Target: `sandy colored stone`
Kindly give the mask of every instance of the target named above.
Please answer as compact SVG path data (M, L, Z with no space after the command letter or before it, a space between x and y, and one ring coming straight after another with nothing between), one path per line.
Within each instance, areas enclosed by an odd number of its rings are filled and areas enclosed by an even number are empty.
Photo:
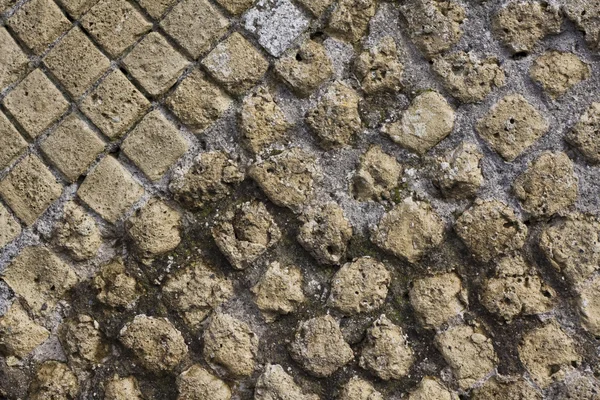
M542 400L542 395L530 384L522 378L503 377L497 376L491 378L480 387L473 392L472 397L473 400Z
M490 373L493 369L497 367L498 359L491 341L486 335L477 328L466 325L458 325L438 334L435 338L435 345L451 368L460 388L464 390L469 388Z
M2 348L4 355L22 358L26 356L33 350L45 341L49 337L50 332L42 326L38 324L30 318L26 311L21 305L18 300L15 300L4 315L0 316L0 348Z
M548 312L553 307L556 294L552 287L546 284L542 278L528 262L519 255L502 257L497 263L495 275L484 282L480 298L483 305L492 313L508 322L521 315L533 315Z
M169 8L173 6L178 1L174 0L137 0L138 4L155 20L161 20L161 18Z
M217 272L206 262L200 260L191 263L173 274L162 287L162 293L169 305L178 312L189 326L196 330L200 328L201 322L216 308L233 296L233 286L231 281Z
M563 217L554 219L546 226L541 235L539 245L548 260L558 270L573 284L577 285L582 283L600 268L600 223L595 216L573 213Z
M262 54L246 39L240 34L235 32L219 44L202 60L202 64L209 72L211 76L223 86L226 90L235 95L241 95L256 85L262 78L269 66L268 62Z
M371 241L383 250L411 263L416 263L428 252L442 243L444 236L445 224L432 208L430 204L422 201L415 201L409 197L395 205L393 209L385 213L380 220L377 229L371 234Z
M374 16L377 8L377 2L374 0L340 0L334 7L327 27L327 31L334 36L353 43L359 41L363 35L365 35L369 26L370 19Z
M450 106L444 97L435 91L425 91L413 99L408 109L403 112L400 121L386 124L382 127L382 132L386 133L392 140L401 146L420 155L424 154L451 133L454 127L455 115L454 109Z
M435 170L433 179L433 183L440 189L444 197L450 198L461 199L475 197L480 188L484 184L484 179L480 163L483 158L483 155L476 144L468 142L461 142L457 147L449 150L435 159Z
M4 114L0 112L0 170L1 170L7 167L16 160L21 153L25 150L28 144Z
M328 8L333 2L333 0L298 0L300 4L309 10L314 16L318 17L322 15Z
M414 353L407 341L402 328L392 323L385 315L381 315L367 331L366 338L359 361L359 366L372 372L380 378L385 381L392 379L397 380L401 379L407 375L411 366L414 361Z
M504 86L505 82L505 73L499 65L499 60L495 57L491 57L481 58L473 52L458 51L450 54L437 56L433 61L433 69L437 74L450 94L459 100L464 103L476 103L483 100L496 88Z
M45 361L38 368L29 388L29 400L44 400L67 399L76 399L79 392L80 387L76 376L66 364L58 361Z
M566 333L555 320L552 319L542 326L534 329L524 335L518 349L519 358L535 383L543 389L547 388L551 384L556 381L561 381L579 365L581 361L581 357L576 350L576 344L571 335Z
M234 376L248 376L252 374L256 366L259 340L257 336L246 323L226 314L220 313L215 313L211 318L209 323L204 332L203 337L204 342L203 353L205 361L212 366L221 367Z
M347 247L348 243L352 236L353 231L350 223L344 215L343 209L336 203L330 202L320 206L311 207L300 216L300 220L304 223L299 229L297 238L300 244L321 264L331 264L336 265L342 263Z
M372 258L366 256L354 260L343 265L335 274L331 280L331 293L328 302L329 305L347 315L373 311L381 307L384 303L388 293L388 288L391 282L391 275L384 264Z
M70 266L64 263L54 252L43 246L30 246L22 249L21 251L3 271L2 278L18 296L25 300L31 311L34 315L41 315L52 311L57 302L63 298L67 291L78 283L78 277Z
M171 87L172 87L188 65L187 59L171 46L163 36L157 32L151 32L142 39L122 61L124 66L134 79L152 96L156 97L164 93Z
M20 235L22 231L21 227L19 223L9 212L1 203L0 205L0 250Z
M117 69L109 74L82 102L80 106L83 112L105 135L111 139L116 139L120 137L136 122L145 114L150 105L149 101L144 97L126 77L121 71Z
M511 162L547 132L549 127L548 123L536 108L531 105L521 94L510 94L499 100L481 120L477 123L476 128L479 134L486 140L489 145L507 161Z
M16 0L1 0L0 3L0 12L4 13L14 6L16 2Z
M97 275L93 278L92 283L93 287L98 290L97 299L102 303L114 307L130 308L137 300L142 292L138 290L136 280L127 272L121 259L115 259L102 267Z
M98 156L105 148L105 144L89 126L88 124L75 114L69 114L58 126L40 145L41 150L51 163L63 173L71 183L77 181L80 176L85 173Z
M107 221L114 223L141 198L145 191L141 185L134 180L132 175L112 156L105 156L100 162L87 176L77 191L77 196Z
M341 81L337 81L328 87L324 94L318 100L316 105L307 112L305 121L317 136L320 146L327 150L345 147L351 145L355 136L361 133L362 128L362 124L358 108L360 98L355 90Z
M203 72L198 69L194 69L191 74L187 76L169 96L166 100L166 104L183 123L199 133L206 129L219 119L232 103L232 99L219 87L207 80Z
M62 190L62 186L43 163L36 155L31 154L22 159L4 178L0 183L0 194L19 219L20 219L28 226L32 225L38 217L42 215L51 204L60 197Z
M63 322L59 328L59 335L62 346L69 360L72 365L96 365L101 364L104 358L109 355L110 348L99 328L98 322L88 315L80 315Z
M314 157L299 147L292 147L258 162L250 168L249 175L256 182L271 201L277 205L289 208L294 211L298 211L314 197L315 182L320 176L320 170Z
M551 97L555 99L561 96L574 86L583 81L590 78L591 74L591 67L576 55L568 52L561 52L553 50L544 53L535 60L530 70L530 75L533 80L538 82L542 87Z
M600 276L596 276L582 288L581 288L578 294L578 304L580 313L582 317L582 324L584 328L597 337L600 336Z
M355 72L361 83L361 88L369 95L384 92L396 93L402 89L403 66L399 61L396 43L392 37L387 36L380 40L378 44L368 50L361 53L356 60L354 66Z
M590 106L582 115L577 123L567 135L566 140L578 150L590 162L596 164L600 163L600 103L594 101Z
M227 31L230 25L229 21L207 0L185 0L178 3L167 15L160 24L167 34L171 36L175 41L185 49L192 58L196 59L203 54L209 51Z
M407 23L407 28L411 38L415 44L426 56L430 57L449 49L459 41L463 33L461 26L466 17L466 11L458 2L441 0L410 0L402 4L401 11Z
M424 377L415 390L409 393L408 400L458 400L459 398L457 395L446 388L435 378L429 377Z
M258 154L273 144L283 141L286 133L293 125L287 120L283 111L275 100L267 87L262 86L244 98L239 114L239 121L240 129L247 147L253 153Z
M33 53L39 55L53 42L62 34L68 30L71 24L67 18L62 13L59 7L51 0L33 0L24 4L8 19L7 24L10 29L18 36Z
M102 244L102 237L95 221L83 208L79 206L73 201L69 201L64 208L62 219L56 224L53 236L54 242L60 247L65 250L68 255L75 260L80 261L87 260L96 256Z
M487 200L477 199L472 207L465 211L456 221L454 230L475 257L485 262L521 249L525 243L528 231L527 226L522 223L511 208L501 201L494 199Z
M551 392L551 395L557 396L554 398L573 400L600 400L600 381L596 378L592 376L579 375L575 374L566 379L563 387L559 386L557 390Z
M235 16L239 16L253 4L256 0L216 0L219 4L227 10L227 11Z
M296 51L289 55L281 58L275 63L275 71L284 83L299 96L306 97L313 93L316 89L333 75L333 64L323 45L315 41L307 40Z
M596 2L585 0L569 0L568 2L564 2L562 8L567 17L576 24L579 29L584 32L585 39L588 45L592 50L597 51L600 47L600 24L598 21L597 17L600 13L600 4Z
M125 0L100 0L80 20L82 26L111 57L115 58L119 56L151 29L152 24L143 17L130 3Z
M384 398L382 394L376 390L371 383L354 375L343 388L339 397L338 400L383 400Z
M271 215L263 203L255 200L241 204L234 208L225 212L216 222L212 229L212 235L218 247L235 269L244 269L251 264L261 255L281 239L281 232Z
M293 378L285 372L281 365L268 364L265 368L264 372L258 378L254 392L254 400L320 400L318 395L305 392L299 385L295 383Z
M44 63L47 67L69 93L74 98L78 98L107 71L110 66L110 61L100 52L86 35L76 26L64 36L58 43L48 54L44 59Z
M451 272L428 276L414 281L409 294L410 303L415 310L418 318L423 326L428 329L439 329L452 318L465 312L468 304L468 297L466 288L463 287L460 277L455 273Z
M261 311L267 322L273 322L279 314L285 315L295 312L299 305L306 300L303 291L303 276L301 270L293 266L286 266L282 267L279 262L273 261L269 266L256 285L250 289L254 296L256 304Z
M181 216L179 212L162 201L157 199L153 199L129 218L126 224L127 233L133 240L136 250L141 257L146 259L150 259L158 255L166 253L176 248L179 244L181 240L180 232L181 220Z
M31 139L37 138L42 132L48 128L62 115L67 111L69 104L60 91L54 85L42 71L38 68L33 71L10 92L6 96L3 101L3 104L10 113L24 129Z
M121 148L124 154L136 164L151 180L156 181L162 178L169 168L181 158L186 153L189 148L188 144L177 128L169 121L164 116L159 110L154 110L145 116L135 127L121 144Z
M3 56L0 62L0 90L1 90L17 81L27 72L29 65L29 61L26 55L4 27L0 28L0 51Z
M182 335L172 324L167 318L151 317L140 314L122 328L119 334L119 340L126 347L134 352L145 368L156 373L173 371L184 359L188 353L188 348Z
M185 206L191 209L210 209L215 206L218 202L226 198L230 195L235 186L244 179L244 174L240 169L238 163L228 157L226 153L221 151L199 153L189 170L183 172L179 171L171 181L169 189L174 195L176 200Z
M99 1L97 0L57 0L57 3L62 6L63 9L74 19L78 19Z
M207 399L216 400L229 400L231 397L231 391L227 384L209 372L198 364L195 364L180 374L177 378L178 400L203 400Z
M317 377L328 377L355 357L351 348L345 341L337 321L329 315L324 316L316 317L309 320L299 322L296 331L294 338L289 349L291 355L294 360L301 365L304 370Z
M492 19L492 31L513 54L518 53L527 53L533 50L535 45L544 37L551 34L558 34L561 30L562 18L558 8L545 2L533 1L529 2L511 1L498 12Z
M132 376L122 378L117 375L115 375L105 383L104 389L105 395L104 400L142 400L143 396L139 388L138 383L136 378Z
M391 199L394 189L398 187L403 170L402 164L398 163L396 158L384 152L380 146L375 145L370 147L367 152L361 156L359 166L353 178L353 188L354 197L360 201L374 201L387 200Z
M578 197L578 179L574 171L574 164L564 152L552 152L546 151L530 164L528 169L514 180L513 189L516 196L520 201L523 209L535 217L548 217L573 205Z

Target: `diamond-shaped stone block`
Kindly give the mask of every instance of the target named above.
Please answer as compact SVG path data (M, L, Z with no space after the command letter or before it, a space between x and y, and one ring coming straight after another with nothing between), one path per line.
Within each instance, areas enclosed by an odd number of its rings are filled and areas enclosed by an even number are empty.
M4 105L17 121L25 130L33 140L38 136L68 110L69 104L62 94L39 68L32 72L11 91L4 99Z
M0 28L0 53L2 56L0 59L0 90L1 90L17 81L27 72L29 60L19 46L5 28Z
M81 104L81 109L86 116L107 136L112 139L118 138L136 122L141 118L150 106L149 102L135 87L125 76L121 71L115 70L108 75L105 80L86 97Z
M202 62L203 65L217 81L223 85L229 92L236 95L240 95L250 89L258 83L266 72L269 66L268 62L262 54L246 39L240 34L235 32L213 49Z
M121 147L126 156L129 158L151 179L155 181L161 178L164 174L187 150L189 146L176 127L163 116L160 111L156 110L145 116L126 138Z
M113 57L117 57L121 54L147 32L151 29L152 24L143 17L130 3L125 0L100 0L90 11L83 16L81 23L85 30L89 32L100 45Z
M161 23L162 28L189 53L190 56L195 59L210 50L217 41L221 37L226 33L230 23L219 11L206 0L183 0L175 6L171 12L167 15Z
M2 204L0 204L0 250L20 235L22 230L20 225L18 222Z
M99 1L97 0L56 0L58 4L60 4L67 12L71 16L75 19L78 19Z
M154 19L159 20L167 10L170 7L178 1L176 0L137 0L138 4Z
M130 172L125 169L116 159L111 156L106 156L86 178L79 188L77 193L80 198L103 218L109 222L114 223L130 208L137 202L144 193L143 187L134 180Z
M62 186L37 156L33 155L29 155L19 162L0 183L0 194L17 216L28 225L32 225L35 221L62 193Z
M0 112L0 170L5 168L17 158L27 146L27 143L3 113Z
M151 96L158 96L168 90L177 80L189 63L186 58L173 48L161 34L157 32L151 32L124 58L123 62L126 68L133 77Z
M49 160L73 183L87 170L98 155L104 148L104 142L90 128L84 121L72 113L64 120L60 124L41 145L41 149Z

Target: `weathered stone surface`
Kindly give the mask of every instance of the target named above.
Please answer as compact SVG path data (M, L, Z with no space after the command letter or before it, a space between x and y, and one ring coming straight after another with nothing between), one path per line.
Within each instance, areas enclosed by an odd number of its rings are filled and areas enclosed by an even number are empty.
M254 400L319 400L319 396L305 392L302 388L295 383L293 378L284 371L281 365L268 364L259 378L258 378L254 393Z
M439 329L452 318L465 312L468 304L467 290L463 286L460 277L454 273L444 273L442 274L434 275L415 280L412 285L409 295L410 303L415 310L420 321L425 328L432 329Z
M277 262L273 262L269 266L256 285L251 290L255 297L255 301L259 309L262 311L266 321L271 323L280 314L287 314L295 312L298 306L305 301L305 296L303 292L303 278L301 270L293 266L287 266L283 267Z
M578 400L596 400L600 399L600 381L596 378L592 376L589 376L573 374L565 380L564 386L558 386L556 390L552 390L550 394L560 398Z
M343 388L341 393L338 400L384 400L383 395L375 389L371 383L356 376L353 376L349 381Z
M455 114L454 110L448 103L443 96L436 92L432 91L426 91L413 99L409 108L404 111L400 120L383 126L382 131L388 135L393 141L406 148L420 155L424 154L452 132L454 126Z
M484 178L480 164L484 156L474 143L462 142L455 148L451 149L435 160L435 169L433 180L435 185L439 187L443 195L448 198L461 199L475 197L480 188L484 182Z
M235 16L239 16L246 10L251 7L255 0L216 0L219 4L227 10L227 11Z
M522 378L516 378L496 376L490 379L481 387L475 390L472 396L473 400L503 400L507 399L534 400L542 400L542 395L530 384Z
M460 398L453 392L452 392L443 386L437 379L430 377L426 377L421 380L418 386L415 390L409 393L408 400L457 400Z
M582 316L583 327L596 336L600 336L600 277L596 276L578 292L578 300L579 310Z
M415 201L408 197L398 204L390 211L383 215L376 230L372 234L371 241L384 250L411 263L416 263L429 251L441 244L444 238L444 223L428 203L421 201Z
M172 6L178 2L175 0L137 0L137 2L153 19L160 20L164 13Z
M71 319L63 322L59 329L59 334L63 348L69 360L72 365L88 365L86 364L96 365L101 363L104 357L108 356L110 347L105 341L104 337L98 328L98 322L88 315L79 315Z
M97 299L101 302L112 307L116 307L131 308L140 296L141 292L137 286L136 280L127 272L121 259L116 259L103 266L98 274L93 279L92 283L94 288L98 290Z
M32 320L18 300L15 300L5 314L0 317L0 345L4 354L21 358L26 356L49 337L50 332L42 326Z
M509 254L523 247L528 231L527 227L517 217L512 209L501 201L495 199L487 200L477 199L472 207L464 212L456 221L454 230L475 257L486 262L499 256Z
M600 12L600 4L584 0L573 0L564 3L562 8L567 17L576 24L579 29L584 32L586 41L588 45L592 50L596 50L600 49L600 25L597 20L597 16Z
M179 393L178 400L201 400L205 399L218 400L229 400L231 397L231 391L225 382L210 373L198 364L195 364L180 374L177 378L177 388Z
M102 244L102 237L94 219L82 208L72 201L65 204L64 210L63 219L56 224L54 232L54 242L63 249L75 260L80 261L87 260L96 256L99 249Z
M85 13L93 6L99 1L97 0L58 0L57 3L61 5L63 9L65 9L68 14L75 19L78 19Z
M143 396L139 388L136 377L131 376L120 378L117 374L105 383L104 389L105 393L105 400L142 400Z
M24 52L10 35L6 29L3 26L0 30L0 51L3 55L2 59L0 62L0 90L16 82L26 73L29 66L29 61Z
M359 166L353 179L353 188L354 197L360 201L367 201L371 200L376 201L391 199L394 189L398 187L403 170L401 165L396 158L384 152L380 146L371 146L366 153L361 156Z
M0 169L4 169L17 159L20 154L24 151L27 146L27 142L25 140L11 123L5 115L6 114L0 112Z
M353 351L343 338L338 322L329 315L323 316L300 322L297 328L294 339L290 346L290 353L293 359L297 362L309 373L318 377L327 377L346 364L354 357Z
M20 235L22 231L21 227L19 223L9 212L4 206L0 204L0 250Z
M203 334L204 345L203 352L205 361L215 367L222 367L229 373L234 376L249 376L254 372L258 350L259 341L258 337L247 324L229 315L221 313L215 313L211 318L209 323Z
M584 112L577 123L567 135L566 140L574 146L589 161L595 164L600 163L600 103L592 103L588 109Z
M29 388L29 400L36 400L69 399L75 398L79 392L80 387L76 376L65 363L54 361L45 361L39 367Z
M182 335L172 324L167 318L150 317L142 314L136 315L133 320L122 328L119 334L119 339L123 345L133 351L145 368L157 373L164 372L171 372L182 362L187 355L188 348Z
M327 28L328 32L335 36L353 43L358 41L367 31L370 19L375 15L377 4L375 0L340 0L334 7Z
M318 17L325 12L328 8L333 2L333 0L298 0L300 4L301 4L311 12L314 16Z
M386 36L375 46L359 55L354 66L355 72L361 83L361 87L366 93L370 95L383 92L389 92L393 93L397 92L402 88L403 66L399 61L396 43L392 37Z
M574 54L567 52L561 52L552 50L543 54L535 60L530 70L530 75L533 80L541 84L542 88L553 98L557 98L563 95L574 86L591 77L591 67Z

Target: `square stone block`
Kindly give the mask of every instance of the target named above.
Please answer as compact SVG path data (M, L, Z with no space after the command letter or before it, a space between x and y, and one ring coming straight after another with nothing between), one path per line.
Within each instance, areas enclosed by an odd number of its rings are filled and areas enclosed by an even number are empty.
M108 156L101 160L94 170L89 174L79 188L77 193L79 197L102 217L113 224L130 208L137 202L144 193L143 187L134 180L132 175L113 156Z
M50 333L42 326L33 321L29 316L18 300L14 300L5 315L0 316L0 344L5 350L5 354L22 358L26 356L49 337Z
M154 19L159 20L167 10L168 8L177 2L177 0L137 0L138 4Z
M28 155L16 165L0 183L0 194L5 201L20 219L24 221L27 226L32 225L36 220L55 200L59 198L62 192L62 186L38 157L34 155Z
M20 235L22 231L21 227L19 223L1 203L0 206L0 250Z
M27 143L12 124L1 111L0 114L0 170L1 170L9 166L23 151L27 147Z
M68 110L69 104L62 94L39 68L32 72L11 91L8 94L3 101L4 105L12 115L33 140L37 137Z
M110 61L100 52L86 35L77 27L75 27L63 37L60 41L48 54L44 59L44 63L52 73L72 96L76 98L80 97L87 89L99 79L110 66Z
M26 3L15 12L8 20L7 24L25 44L31 51L39 55L53 42L71 26L71 22L66 18L58 6L51 0L33 0Z
M176 127L163 116L160 111L156 110L145 116L126 138L121 147L126 156L132 160L148 177L154 181L159 180L165 173L188 149L188 144Z
M99 1L97 0L57 0L57 3L61 5L69 14L69 15L75 19L78 19Z
M75 182L90 166L96 158L104 149L105 144L98 136L85 122L75 115L71 114L64 120L60 124L40 146L41 149L52 164L58 168L71 182Z
M135 87L125 76L120 70L115 70L108 75L82 102L80 107L83 112L105 135L111 139L117 138L121 136L136 122L141 118L150 106L149 102Z
M29 60L25 54L6 29L2 27L0 30L0 53L2 56L0 59L0 90L1 90L18 81L21 77L25 75L29 67Z

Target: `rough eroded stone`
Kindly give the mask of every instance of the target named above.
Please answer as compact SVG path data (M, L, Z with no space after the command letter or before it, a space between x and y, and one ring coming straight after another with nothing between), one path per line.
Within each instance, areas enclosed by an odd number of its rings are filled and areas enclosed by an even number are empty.
M19 223L9 212L1 203L0 205L0 250L20 235L22 231L21 227Z
M370 20L375 15L377 3L375 0L339 0L334 8L330 17L327 29L332 35L353 43L359 41L363 35L367 32Z
M578 296L578 303L580 312L582 316L582 323L585 329L586 329L597 337L600 336L600 277L596 276L588 284L579 291Z
M284 371L281 365L268 364L262 375L258 378L254 393L254 400L319 400L319 396L315 394L310 394L304 391L300 386L295 383L293 378Z
M368 94L374 94L384 92L389 92L394 93L399 91L402 87L403 66L398 59L398 52L396 44L392 37L386 36L375 46L359 55L354 66L356 74L360 81L362 89Z
M91 317L87 315L79 315L71 319L63 322L59 329L59 334L63 348L68 358L72 365L101 364L102 360L109 354L110 347L105 341L103 334L99 331L97 322Z
M37 370L29 389L29 400L73 399L77 397L80 387L76 376L66 364L58 361L44 361Z
M4 90L3 89L19 80L27 71L29 64L29 60L23 51L3 26L0 30L0 51L3 55L2 60L0 60L0 90Z
M437 379L430 377L426 377L421 380L418 386L415 390L409 393L408 400L457 400L460 398L453 392L452 392L443 386Z
M101 302L112 307L118 307L131 308L140 296L141 292L137 286L136 280L127 272L121 259L116 259L102 267L100 271L93 279L92 283L94 288L99 291L96 298Z
M468 298L466 289L462 287L462 282L459 276L455 273L445 273L434 275L415 280L412 285L409 295L410 303L415 310L420 321L425 328L432 329L439 329L452 318L465 312L468 304Z
M561 52L553 50L543 54L535 60L530 70L530 75L532 79L540 83L544 90L553 98L558 98L564 94L575 85L587 79L591 76L591 67L574 54L567 52Z
M231 391L225 382L224 382L196 363L180 374L177 378L177 387L179 394L178 400L201 400L205 399L218 400L229 400L231 397Z
M279 262L272 262L267 269L258 282L251 290L255 297L255 301L258 307L262 311L267 322L272 322L278 314L288 314L293 312L297 309L298 305L304 302L305 298L302 287L303 283L303 277L300 269L292 266L287 266L282 268Z
M143 396L139 388L137 380L132 376L120 378L117 374L105 383L104 389L105 395L104 400L142 400Z
M102 237L95 221L84 209L72 201L65 205L63 219L56 224L54 234L54 240L56 244L62 248L75 260L80 261L87 260L96 256L102 243Z
M8 119L4 113L0 112L0 170L7 167L18 158L19 155L24 151L28 144Z
M353 376L349 381L343 388L338 400L384 400L383 395L375 389L371 383L356 376Z
M26 356L49 337L50 332L42 326L32 320L18 300L15 300L4 315L0 316L0 345L5 355L22 358Z
M484 179L480 163L483 158L483 155L475 143L461 142L457 147L448 151L442 156L436 158L435 165L436 169L434 177L434 184L439 187L444 197L460 199L475 197L480 188L484 184Z
M360 157L360 164L353 179L353 187L354 197L360 201L367 201L371 200L378 201L391 199L394 189L398 186L403 170L402 166L398 162L396 158L384 152L380 146L372 146Z
M505 379L506 378L497 376L490 379L481 387L474 391L472 397L473 400L504 400L508 399L531 400L542 400L542 397L528 382L521 378Z
M565 139L569 142L591 162L595 164L600 163L600 103L595 102L584 112L577 123L567 135Z
M600 23L598 23L597 17L600 13L600 4L596 2L585 0L570 0L564 3L563 10L568 18L575 23L580 30L584 32L586 41L588 45L592 50L596 50L600 49Z

